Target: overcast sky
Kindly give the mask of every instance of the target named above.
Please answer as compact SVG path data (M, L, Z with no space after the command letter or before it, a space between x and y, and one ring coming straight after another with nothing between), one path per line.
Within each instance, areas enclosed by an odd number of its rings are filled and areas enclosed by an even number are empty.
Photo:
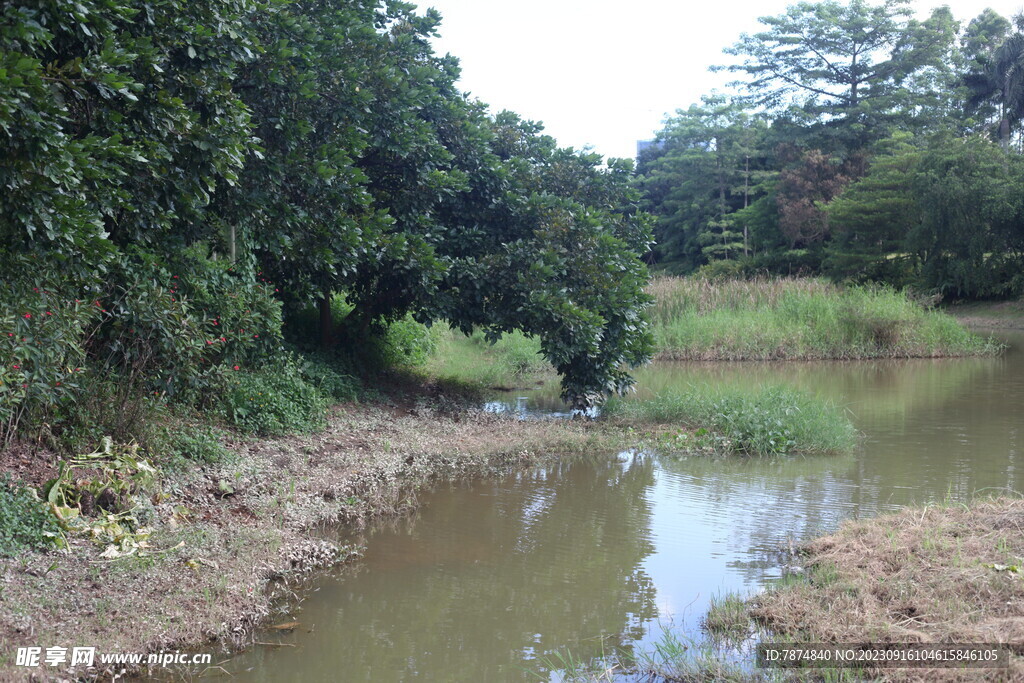
M733 76L727 73L708 73L708 66L724 61L723 48L734 43L741 32L759 31L758 16L781 14L792 0L717 0L693 2L662 0L521 0L500 3L490 0L417 0L420 8L433 7L442 12L441 36L434 42L437 53L458 56L462 67L461 87L496 110L510 109L529 119L543 122L548 133L556 137L561 145L580 148L587 144L605 156L634 157L636 140L652 138L667 115L698 101L701 95L723 87ZM1022 0L953 0L948 3L955 17L965 24L988 6L1009 18L1021 10ZM941 2L916 2L912 3L924 15Z

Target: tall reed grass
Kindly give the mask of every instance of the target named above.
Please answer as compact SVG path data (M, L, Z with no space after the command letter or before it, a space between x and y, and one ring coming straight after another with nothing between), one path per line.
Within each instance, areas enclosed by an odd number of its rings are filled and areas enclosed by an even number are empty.
M966 329L954 318L914 302L904 294L885 287L839 286L824 280L803 278L759 278L748 280L712 280L696 277L681 278L663 277L652 281L647 291L656 298L651 314L660 359L698 360L849 359L986 355L998 353L1001 346Z

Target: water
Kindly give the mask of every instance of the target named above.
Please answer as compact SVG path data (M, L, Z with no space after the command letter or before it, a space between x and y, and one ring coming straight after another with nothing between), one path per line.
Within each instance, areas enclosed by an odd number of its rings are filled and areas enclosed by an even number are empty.
M771 459L659 458L630 452L553 465L502 478L443 487L424 496L425 504L416 517L381 526L366 533L367 553L358 566L319 577L294 615L304 626L292 634L263 638L295 647L260 646L233 659L226 667L240 680L369 681L533 681L559 677L559 656L586 660L616 651L643 652L668 628L694 635L711 596L727 590L755 591L782 573L788 546L832 530L845 518L870 516L919 502L970 499L977 491L1024 490L1021 423L1024 406L1024 333L1003 335L1013 346L1003 358L934 361L756 364L659 365L642 373L640 396L689 382L788 382L846 405L865 439L857 452L846 456ZM526 416L561 408L552 394L533 394L519 402L522 392L494 400Z

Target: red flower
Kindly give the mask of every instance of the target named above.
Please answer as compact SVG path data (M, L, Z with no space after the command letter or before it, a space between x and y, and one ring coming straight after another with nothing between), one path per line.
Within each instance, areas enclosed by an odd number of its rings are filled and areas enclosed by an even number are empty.
M15 369L20 369L20 366L15 364L15 365L12 366L14 370Z
M46 311L46 315L49 316L53 315L52 314L50 311Z
M232 368L236 371L237 371L241 368L237 365L236 365Z
M22 315L25 319L29 319L32 317L31 313L26 313Z
M56 382L55 384L56 386L60 386L61 384L60 382Z
M210 340L208 340L207 343L208 345L212 345L214 342Z
M214 325L218 325L218 323L215 319L212 323Z
M222 336L221 338L220 336L220 341L226 341L226 338Z

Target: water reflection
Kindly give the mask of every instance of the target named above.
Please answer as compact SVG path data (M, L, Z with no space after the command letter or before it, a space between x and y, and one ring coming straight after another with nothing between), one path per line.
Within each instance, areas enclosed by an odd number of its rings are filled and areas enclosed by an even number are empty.
M946 499L965 500L981 489L1008 488L1024 492L1021 425L1024 408L1024 334L1007 336L1016 347L1005 358L874 363L700 364L657 366L641 375L642 392L659 392L690 382L788 382L847 405L864 438L857 452L841 457L787 458L661 458L636 454L601 454L500 479L443 488L428 495L418 517L369 532L366 560L352 571L323 578L297 618L314 632L281 636L295 648L260 648L233 660L229 668L243 680L367 680L524 681L547 675L551 653L571 651L576 659L598 658L616 648L626 651L649 649L665 625L695 634L710 597L725 590L755 590L782 571L780 549L836 528L844 518L870 516L910 504ZM531 394L525 402L514 396L495 399L524 418L544 411L552 396Z
M473 681L538 680L531 672L544 672L545 664L537 657L569 646L578 656L598 656L604 648L630 648L656 613L654 584L642 563L654 550L650 529L651 507L646 495L654 480L654 466L649 459L629 456L582 464L563 464L502 479L443 489L430 495L418 518L379 529L370 536L366 557L352 572L325 578L297 618L315 629L285 638L297 647L276 649L261 648L235 659L230 670L253 680L284 681L301 672L300 680L418 680Z

